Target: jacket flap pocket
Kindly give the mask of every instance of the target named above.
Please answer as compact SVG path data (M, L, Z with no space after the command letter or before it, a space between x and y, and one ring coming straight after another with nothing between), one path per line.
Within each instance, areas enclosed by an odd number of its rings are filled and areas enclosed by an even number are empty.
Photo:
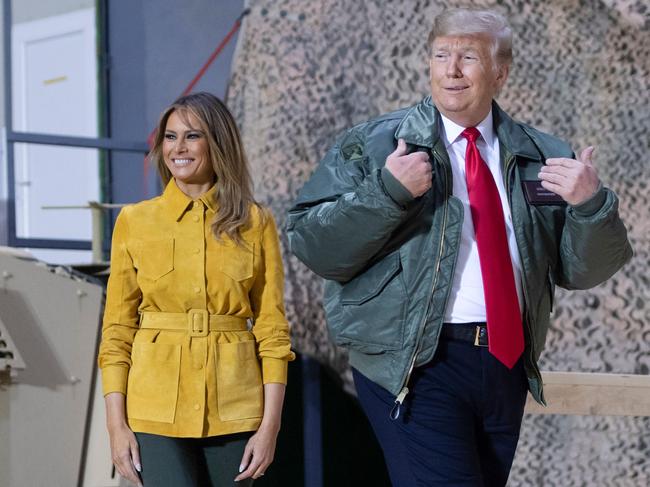
M255 244L251 242L246 242L244 246L240 246L231 241L225 241L219 248L220 254L219 256L218 267L220 271L236 281L243 281L252 277L254 269Z
M387 284L399 271L401 266L400 263L399 252L395 252L385 257L381 260L344 285L341 294L341 303L345 305L360 305L378 295Z
M150 241L140 241L138 247L139 248L136 266L140 275L152 280L157 280L173 270L174 266L174 239L169 239Z

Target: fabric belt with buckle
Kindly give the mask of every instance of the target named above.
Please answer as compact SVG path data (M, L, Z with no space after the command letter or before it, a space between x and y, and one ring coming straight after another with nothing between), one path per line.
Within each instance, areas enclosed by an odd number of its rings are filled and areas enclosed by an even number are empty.
M142 312L140 319L140 328L155 329L177 331L186 331L190 336L197 337L203 337L208 335L210 331L248 331L247 319L228 315L209 315L207 310L197 309L192 309L185 313L149 312Z
M469 342L476 346L487 347L488 345L488 341L487 326L485 322L477 322L473 323L445 323L442 328L440 336L447 339Z

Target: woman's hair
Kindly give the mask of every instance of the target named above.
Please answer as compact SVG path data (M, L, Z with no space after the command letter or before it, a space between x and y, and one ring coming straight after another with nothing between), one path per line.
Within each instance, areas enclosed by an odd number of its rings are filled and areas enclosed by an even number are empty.
M211 226L214 236L219 240L224 234L239 244L243 243L241 233L249 223L251 206L257 204L253 197L252 181L246 157L238 129L231 114L223 102L210 93L200 92L180 97L169 106L162 114L157 128L153 145L149 155L150 160L157 166L163 185L167 185L172 176L165 163L162 149L167 122L171 114L175 112L189 125L188 117L190 113L200 121L200 128L205 134L208 144L209 157L216 179L216 190L215 197L218 209Z
M512 60L512 30L505 16L493 10L468 8L447 9L436 17L427 41L427 46L430 56L433 43L437 37L488 34L493 40L492 55L497 64L510 64Z

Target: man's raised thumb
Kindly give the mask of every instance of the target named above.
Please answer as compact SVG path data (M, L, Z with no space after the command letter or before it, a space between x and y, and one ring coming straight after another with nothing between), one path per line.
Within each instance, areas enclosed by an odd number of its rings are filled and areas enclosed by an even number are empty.
M596 147L590 146L581 151L579 160L583 163L591 166L592 164L592 155Z
M399 138L398 141L397 147L393 153L392 152L391 156L398 156L396 157L402 156L407 154L407 147L404 139Z

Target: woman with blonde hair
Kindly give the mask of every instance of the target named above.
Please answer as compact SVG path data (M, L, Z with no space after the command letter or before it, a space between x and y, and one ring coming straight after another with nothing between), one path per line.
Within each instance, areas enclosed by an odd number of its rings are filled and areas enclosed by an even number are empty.
M205 92L182 96L162 113L150 158L157 167L165 187L162 196L124 207L115 222L101 346L99 354L113 462L121 475L139 485L157 486L250 485L272 463L284 397L288 361L293 359L283 304L283 271L276 227L270 214L254 201L249 170L238 130L230 112L218 98Z

